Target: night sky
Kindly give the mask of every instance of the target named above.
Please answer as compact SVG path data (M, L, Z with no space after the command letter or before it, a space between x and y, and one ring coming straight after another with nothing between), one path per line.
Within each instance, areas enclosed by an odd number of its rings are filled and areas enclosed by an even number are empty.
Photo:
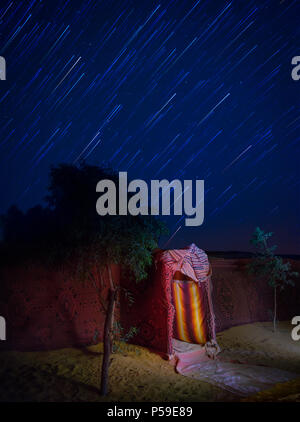
M249 239L256 225L273 232L281 253L300 253L300 169L300 117L299 113L300 83L291 78L291 58L300 54L300 1L263 1L124 1L105 0L65 1L0 1L0 53L7 61L7 81L0 81L0 152L1 214L14 203L24 210L42 201L46 194L50 166L61 162L76 163L83 157L91 164L107 163L117 171L128 171L130 178L155 179L205 179L205 224L196 228L184 227L184 219L169 216L170 237L176 232L168 246L181 247L193 242L204 250L249 250Z

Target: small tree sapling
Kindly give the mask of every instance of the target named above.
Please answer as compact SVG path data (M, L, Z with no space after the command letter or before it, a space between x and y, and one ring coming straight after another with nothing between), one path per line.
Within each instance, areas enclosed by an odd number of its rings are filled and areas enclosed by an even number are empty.
M276 331L277 312L278 290L281 291L288 285L294 286L295 284L292 278L300 276L297 272L291 271L291 263L283 261L282 257L275 255L276 245L270 246L268 244L268 240L272 237L273 233L269 232L267 233L257 227L254 232L250 242L256 248L256 253L248 266L248 271L249 273L259 277L265 277L269 285L274 289L273 322L273 330Z

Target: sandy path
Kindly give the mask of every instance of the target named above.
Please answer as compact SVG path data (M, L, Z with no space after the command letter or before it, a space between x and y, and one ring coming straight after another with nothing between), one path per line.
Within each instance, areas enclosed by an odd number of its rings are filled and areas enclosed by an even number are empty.
M290 322L280 322L276 332L274 333L271 323L257 323L234 327L218 334L218 340L224 350L225 357L227 350L231 355L235 350L239 356L243 356L249 363L265 365L293 372L300 373L300 341L293 341L291 337L291 331L293 327Z
M99 396L98 392L99 378L102 355L102 344L81 349L73 348L44 352L1 352L0 383L0 401L146 401L228 401L237 399L234 395L204 382L195 380L176 374L170 363L163 360L157 355L141 347L130 346L128 351L124 354L118 353L113 355L110 370L110 395L104 399ZM218 335L218 341L223 349L236 350L243 355L248 362L259 364L266 364L279 368L294 371L300 374L300 342L293 342L290 336L290 323L280 323L277 334L272 332L270 323L260 323L231 328ZM292 393L297 387L293 386Z

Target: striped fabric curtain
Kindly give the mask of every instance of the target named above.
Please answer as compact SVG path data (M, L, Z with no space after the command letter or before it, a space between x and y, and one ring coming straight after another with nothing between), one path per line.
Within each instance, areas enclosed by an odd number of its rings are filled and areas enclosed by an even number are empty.
M173 303L175 310L175 316L173 326L173 337L179 340L191 343L204 344L206 343L208 334L207 331L207 325L205 319L206 314L202 298L201 289L198 283L184 275L176 272L172 281L172 293Z

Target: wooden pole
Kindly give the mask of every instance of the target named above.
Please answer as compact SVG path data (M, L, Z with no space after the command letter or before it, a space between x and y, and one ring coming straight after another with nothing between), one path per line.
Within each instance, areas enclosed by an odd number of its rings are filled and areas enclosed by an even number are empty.
M106 315L104 328L103 345L103 358L101 376L101 387L100 389L101 395L107 395L108 389L108 376L110 360L110 355L112 351L112 341L113 339L112 330L114 318L114 313L115 305L117 294L117 290L114 285L112 277L111 269L109 263L107 266L110 285L108 297L108 305Z
M277 286L275 286L274 289L274 307L273 324L273 331L276 332L276 328L277 314L277 294L276 296L277 290Z
M100 388L101 395L107 395L108 389L108 373L110 360L110 356L112 348L112 324L113 318L114 308L116 297L116 290L109 288L109 301L106 316L104 329L103 348L104 353L103 358L101 376L101 390Z

